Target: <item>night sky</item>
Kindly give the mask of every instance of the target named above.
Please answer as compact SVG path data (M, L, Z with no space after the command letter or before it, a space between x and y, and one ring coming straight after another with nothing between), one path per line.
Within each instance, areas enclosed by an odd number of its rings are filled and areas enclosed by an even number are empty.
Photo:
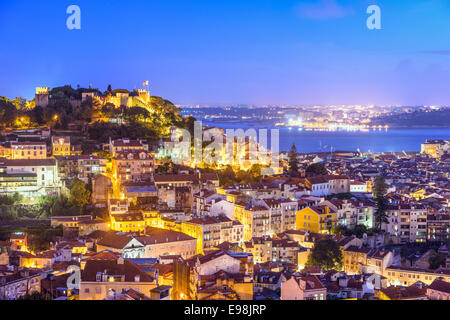
M86 87L91 84L104 91L109 83L114 88L140 89L143 81L149 80L153 95L162 96L177 104L215 103L228 104L240 103L261 104L355 104L450 105L450 1L446 0L291 0L206 0L202 1L152 0L132 1L60 0L50 1L0 0L0 96L33 98L36 86L80 85ZM382 14L382 30L370 30L366 27L367 7L371 4L379 4ZM67 30L66 25L66 9L71 3L81 7L81 30Z

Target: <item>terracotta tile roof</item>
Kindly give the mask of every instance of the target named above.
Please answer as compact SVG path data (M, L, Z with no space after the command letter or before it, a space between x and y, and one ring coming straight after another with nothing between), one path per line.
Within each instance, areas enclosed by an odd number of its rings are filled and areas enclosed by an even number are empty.
M168 230L150 227L147 227L145 231L145 236L136 237L136 239L145 245L158 244L162 243L182 241L195 240L195 238L191 237L184 233Z
M117 249L122 249L134 238L130 235L113 232L108 232L96 243L99 245L106 247Z
M163 175L154 175L154 181L159 183L166 182L193 182L198 183L198 179L196 175L190 174L167 174Z
M217 217L209 216L203 216L205 217L198 218L194 218L186 222L189 223L203 225L216 224L224 222L232 222L230 221L232 220L225 216L215 216Z
M151 298L138 291L133 289L129 289L124 293L133 299L136 300L151 300Z
M115 147L143 147L142 143L138 140L130 140L118 139L120 140L116 140L112 141L112 145Z
M392 286L381 290L384 294L392 300L406 300L410 299L421 298L425 296L426 290L427 289L421 289L414 285L407 287L394 287Z
M25 167L32 166L55 166L56 164L56 160L54 159L23 159L9 160L9 159L4 161L6 167L14 167L21 166Z
M46 143L44 142L12 142L11 144L11 148L13 146L46 146Z
M157 269L159 274L163 276L168 276L172 274L173 272L173 263L169 264L160 264L158 263L151 266L156 269Z
M313 290L326 289L316 275L309 275L309 276L305 276L297 277L296 280L299 284L300 280L302 280L306 282L306 290Z
M450 294L450 283L442 280L436 279L432 284L428 286L428 290L429 289L437 291L444 292L448 294Z
M152 282L155 280L151 276L143 272L139 266L132 262L127 260L120 259L107 259L103 260L92 258L88 260L87 259L86 264L81 276L81 281L86 282L96 282L97 274L101 273L112 276L125 276L125 282L135 282L135 276L140 275L140 282Z

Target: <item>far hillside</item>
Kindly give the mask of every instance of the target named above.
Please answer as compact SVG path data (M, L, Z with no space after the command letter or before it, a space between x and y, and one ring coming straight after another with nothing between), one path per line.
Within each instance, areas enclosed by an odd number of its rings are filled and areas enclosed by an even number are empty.
M401 114L397 115L383 116L376 119L372 121L374 125L388 125L392 128L423 127L446 127L450 128L450 108L444 108L439 110L433 111L418 111L410 113Z

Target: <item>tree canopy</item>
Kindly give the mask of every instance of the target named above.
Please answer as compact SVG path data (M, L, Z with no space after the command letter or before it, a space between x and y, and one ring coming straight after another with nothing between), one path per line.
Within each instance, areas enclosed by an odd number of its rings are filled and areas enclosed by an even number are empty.
M385 178L381 176L377 176L374 182L373 194L376 201L377 209L375 213L375 226L379 231L382 227L383 223L388 223L388 217L386 213L388 208L388 201L385 196L388 188L387 184L385 182Z
M299 171L297 155L298 156L297 150L295 144L293 144L289 152L289 171L290 175L294 177L299 175L298 169Z
M69 201L75 206L82 208L86 205L90 203L91 192L90 191L87 186L84 182L77 178L76 178L71 181L70 188L70 190Z
M322 175L327 175L328 173L328 171L325 166L321 163L314 163L307 167L306 172L307 174Z
M319 267L326 271L334 269L335 270L342 270L342 253L337 243L330 239L325 239L323 240L318 240L315 244L309 256L307 261L306 266L314 266Z

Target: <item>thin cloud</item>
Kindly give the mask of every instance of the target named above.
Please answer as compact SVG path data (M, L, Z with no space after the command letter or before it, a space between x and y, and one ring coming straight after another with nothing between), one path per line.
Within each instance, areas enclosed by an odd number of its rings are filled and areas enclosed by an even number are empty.
M297 15L303 18L314 20L325 20L338 19L346 17L354 13L352 8L341 5L335 0L315 0L314 2L298 4L295 8Z

